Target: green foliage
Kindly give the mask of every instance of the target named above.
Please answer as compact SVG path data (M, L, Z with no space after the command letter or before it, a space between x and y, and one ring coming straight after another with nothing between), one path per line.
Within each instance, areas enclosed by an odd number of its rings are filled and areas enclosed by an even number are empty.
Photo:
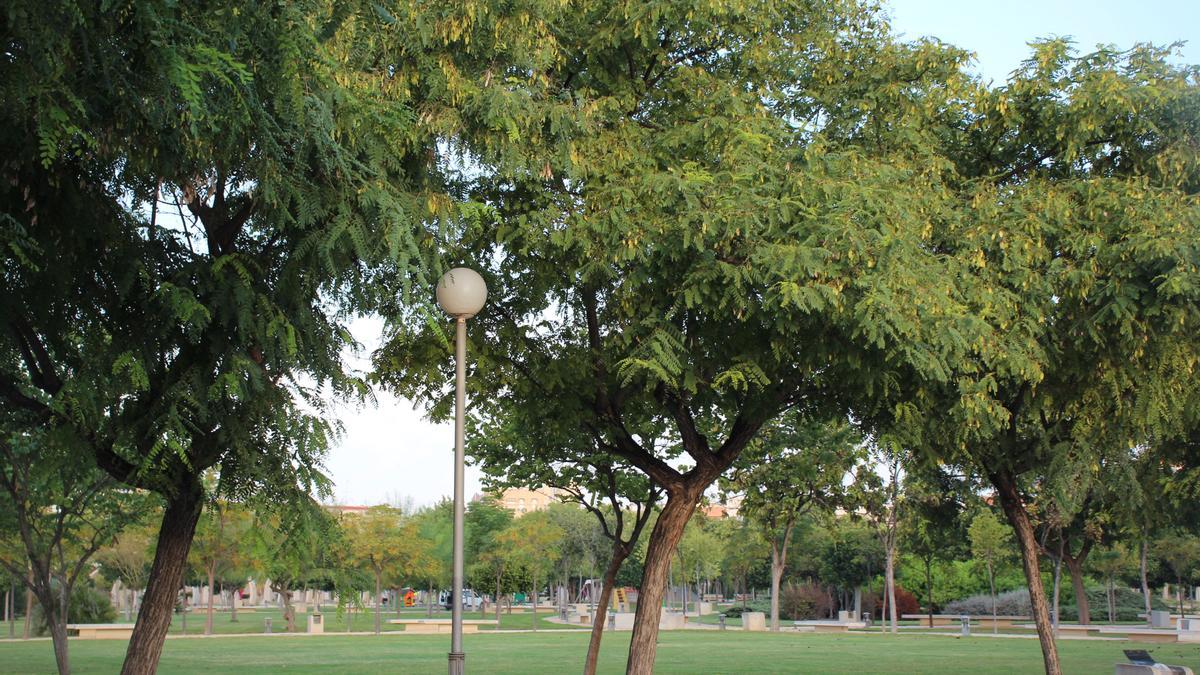
M94 587L89 583L77 584L72 588L67 611L68 620L72 623L114 623L117 619L117 611L113 606L107 593ZM32 624L35 635L50 635L49 617L40 603L35 603L32 618Z

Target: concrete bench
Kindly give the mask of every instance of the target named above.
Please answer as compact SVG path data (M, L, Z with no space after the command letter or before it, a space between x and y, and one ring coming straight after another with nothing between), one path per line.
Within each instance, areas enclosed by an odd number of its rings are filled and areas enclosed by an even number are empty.
M452 633L452 619L393 619L388 621L389 624L404 625L404 632L411 633ZM462 633L478 633L481 625L494 626L498 623L494 620L462 620Z
M933 625L929 623L931 617L927 614L903 614L901 618L907 620L919 620L922 624L930 627L943 626L959 626L961 622L961 615L943 614L933 614ZM1017 621L1030 621L1032 617L1013 615L997 615L995 619L996 628L1012 628ZM993 623L993 617L989 615L971 615L972 623L984 627L991 628Z
M846 622L811 620L802 620L800 621L794 621L793 625L798 631L824 633L847 633L852 629L861 629L866 628L865 622Z
M135 624L67 624L68 631L76 633L75 637L82 639L114 639L127 640L131 637Z
M1057 630L1060 635L1071 637L1095 637L1100 635L1100 631L1099 627L1090 625L1068 625L1060 624ZM1035 629L1037 626L1030 626Z
M1102 634L1124 634L1132 641L1162 643L1178 643L1178 633L1173 630L1119 626L1102 626L1098 628Z

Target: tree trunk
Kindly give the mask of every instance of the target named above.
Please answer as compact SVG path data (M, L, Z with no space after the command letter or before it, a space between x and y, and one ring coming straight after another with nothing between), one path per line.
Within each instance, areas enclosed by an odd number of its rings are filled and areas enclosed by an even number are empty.
M771 602L770 606L771 624L771 630L777 633L780 629L779 624L781 582L784 569L784 565L781 561L777 548L773 542L772 547L771 576Z
M53 646L56 662L60 675L68 675L70 672L68 649L68 641L66 629L66 618L64 613L49 622Z
M671 559L702 493L702 488L679 491L670 494L660 513L649 541L627 664L627 675L651 675L654 668L659 621Z
M498 628L501 616L502 601L501 598L501 591L502 571L496 575L496 587L495 616Z
M202 507L203 491L197 482L186 486L168 500L160 529L155 557L136 623L127 650L121 675L152 675L156 671L163 644L171 622L177 591L181 584L184 567Z
M1109 576L1106 581L1107 585L1107 598L1109 623L1115 623L1115 590L1112 576Z
M240 588L233 588L230 593L230 600L231 614L230 623L238 623L237 612L237 606L240 600Z
M605 620L616 578L621 565L628 555L626 547L614 542L612 556L604 574L599 606L593 616L592 630L585 662L584 675L595 675L597 666L598 654L602 639Z
M381 604L380 599L382 590L381 587L381 572L375 570L375 591L374 598L375 602L374 623L374 631L376 635L381 634Z
M537 604L538 588L536 571L531 575L532 587L532 627L534 632L537 632Z
M1064 555L1064 561L1072 581L1078 613L1078 622L1083 625L1088 625L1090 621L1090 610L1083 578L1083 560Z
M989 560L987 567L992 605L993 630L993 634L998 634L997 618L997 607L993 567Z
M1016 487L1015 479L1006 473L993 473L988 476L998 492L1003 509L1014 531L1022 556L1023 569L1027 580L1032 609L1042 651L1046 675L1061 675L1062 671L1040 574L1037 543L1032 525Z
M893 535L892 542L887 551L885 577L886 575L887 597L891 622L891 632L894 634L898 633L898 613L896 603L895 570L895 563L896 549Z
M1151 613L1152 609L1151 592L1148 582L1148 542L1144 536L1140 542L1140 579L1145 609L1146 621L1147 625L1151 625Z
M427 617L432 617L433 587L431 582L428 587L427 599L426 600ZM497 620L499 618L497 614Z
M26 601L25 616L23 632L23 639L28 640L31 636L31 629L32 611L34 603L32 567L30 567L26 588Z
M933 616L934 610L932 577L931 576L931 565L932 561L929 555L924 557L927 586L927 611L929 624L929 628L933 628L934 622Z
M1053 626L1056 632L1061 621L1060 606L1061 574L1062 561L1061 550L1059 557L1055 559L1053 587Z
M295 632L295 613L292 601L290 585L287 585L279 595L284 607L284 618L286 622L286 631L289 633Z
M207 593L207 601L205 631L204 635L211 635L213 632L214 608L215 590L215 563L210 563L207 567L208 588Z

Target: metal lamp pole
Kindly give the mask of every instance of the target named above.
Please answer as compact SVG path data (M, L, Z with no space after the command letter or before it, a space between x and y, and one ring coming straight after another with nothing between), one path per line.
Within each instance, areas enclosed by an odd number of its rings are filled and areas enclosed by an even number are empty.
M448 675L465 675L465 655L462 642L462 613L464 570L464 471L465 455L464 444L466 333L466 321L482 309L487 295L486 285L479 273L467 268L455 268L443 275L436 289L437 301L444 311L456 319L456 387L455 410L454 497L452 596L452 625L451 650L448 655Z

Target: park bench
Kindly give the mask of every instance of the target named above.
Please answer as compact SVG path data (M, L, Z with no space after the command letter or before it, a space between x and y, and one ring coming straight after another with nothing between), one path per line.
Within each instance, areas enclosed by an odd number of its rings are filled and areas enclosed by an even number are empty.
M1102 633L1126 635L1131 640L1144 642L1167 643L1178 643L1178 633L1173 630L1123 626L1100 626L1098 630Z
M393 624L403 625L405 633L452 633L452 619L392 619L387 622ZM494 620L462 620L462 633L478 633L480 625L489 625L494 626L498 623Z
M810 620L799 620L793 622L793 626L799 631L807 632L828 633L847 633L852 629L861 629L866 628L866 623L859 621L844 622L834 621Z
M935 627L956 626L960 625L962 615L954 614L933 614L933 625L929 624L929 614L903 614L901 619L910 620L914 619L921 621L924 626ZM1019 621L1029 621L1032 617L1012 615L998 615L995 619L996 628L1013 628L1015 623ZM992 615L972 615L970 619L981 627L992 628L993 619Z
M127 624L67 624L67 630L74 633L76 638L83 639L119 639L126 640L130 638L135 624L129 623Z

